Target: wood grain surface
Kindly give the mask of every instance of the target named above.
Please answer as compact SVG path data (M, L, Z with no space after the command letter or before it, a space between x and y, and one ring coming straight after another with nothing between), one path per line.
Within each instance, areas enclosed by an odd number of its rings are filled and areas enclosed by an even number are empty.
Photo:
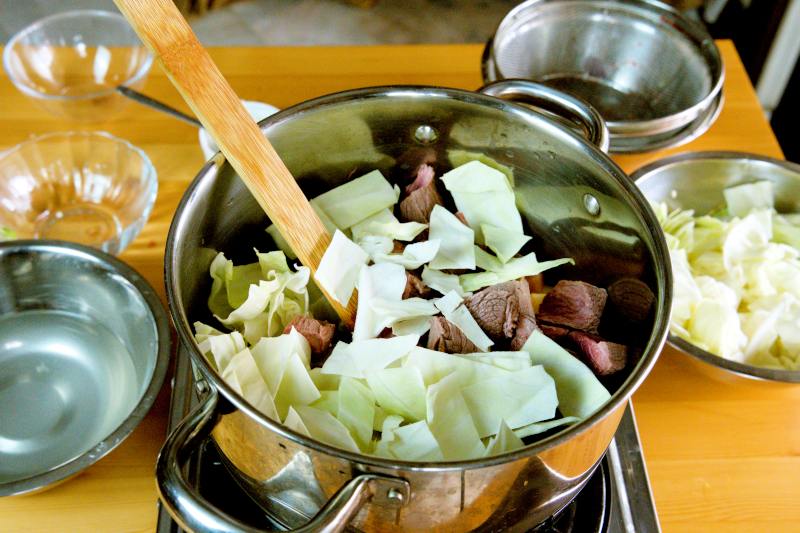
M634 398L642 442L661 523L665 532L777 532L800 531L800 387L741 380L727 382L683 355L665 349L654 370ZM481 85L479 69L481 45L438 46L211 49L212 57L241 98L265 101L282 108L319 95L358 86L393 84L429 84L474 89ZM127 532L154 531L156 519L155 459L165 434L169 389L166 383L160 398L140 427L117 449L81 475L57 487L35 495L0 500L0 531L89 532ZM133 104L126 118L80 127L107 130L145 149L158 170L160 188L156 207L142 234L121 257L145 276L164 298L162 263L166 233L178 200L203 163L195 129L178 121ZM690 144L667 151L615 158L626 172L671 153L699 150L741 150L781 158L781 153L731 42L719 42L727 69L724 110L710 131ZM32 134L74 129L78 126L51 117L14 89L6 77L0 77L0 149L16 144ZM184 110L188 109L161 71L154 68L144 92Z

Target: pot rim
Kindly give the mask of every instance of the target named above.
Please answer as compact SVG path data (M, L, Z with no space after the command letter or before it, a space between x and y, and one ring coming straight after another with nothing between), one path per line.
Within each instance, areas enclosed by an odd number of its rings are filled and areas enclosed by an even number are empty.
M191 221L182 220L181 216L196 194L200 184L206 177L217 173L226 161L223 153L218 153L203 166L182 197L170 226L165 251L165 278L169 310L181 341L204 376L231 403L261 425L298 444L326 454L345 459L360 466L396 470L432 472L453 471L480 468L506 463L537 454L561 444L585 432L628 400L650 372L665 342L669 323L669 308L672 297L671 271L666 242L662 232L652 232L654 262L653 267L657 280L663 280L655 314L653 332L636 367L610 400L591 416L572 426L568 426L547 438L519 449L494 456L463 461L435 462L395 461L379 457L346 451L306 437L267 417L249 405L219 377L199 350L191 330L191 326L183 310L183 300L177 289L179 268L175 253L179 228L191 225ZM400 97L414 98L423 96L457 100L462 102L488 106L521 116L532 122L544 122L585 145L591 152L597 162L606 168L616 182L631 196L644 227L658 227L656 216L635 184L608 156L566 127L527 107L486 95L460 89L418 85L394 85L353 89L314 98L287 108L259 122L262 132L272 126L303 114L320 106L328 106L364 99Z

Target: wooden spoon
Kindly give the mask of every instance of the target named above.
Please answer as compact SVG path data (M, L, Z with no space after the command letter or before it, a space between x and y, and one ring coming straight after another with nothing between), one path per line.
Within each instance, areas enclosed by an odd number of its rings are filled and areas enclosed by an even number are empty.
M172 0L115 0L116 4L145 44L153 53L170 79L256 199L304 265L315 273L331 237L279 156L242 105L240 100L217 68ZM344 323L351 329L354 323L356 295L345 308L323 291L325 295Z

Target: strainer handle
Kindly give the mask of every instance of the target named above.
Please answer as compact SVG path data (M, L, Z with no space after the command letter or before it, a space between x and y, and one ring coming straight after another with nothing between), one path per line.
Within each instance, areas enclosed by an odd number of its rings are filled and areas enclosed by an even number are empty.
M187 462L209 435L217 423L221 400L215 387L210 386L210 391L203 401L188 414L167 438L158 457L156 475L160 499L170 514L184 530L196 533L257 533L265 530L254 528L228 515L215 507L190 486L184 475ZM407 502L411 491L408 482L402 479L375 474L363 473L355 476L340 488L337 492L306 525L290 531L305 533L337 533L345 531L351 519L377 494L390 492L401 496L398 501Z
M479 89L481 93L507 100L528 104L546 111L580 126L584 137L606 154L609 148L609 133L606 125L600 114L589 104L575 97L545 85L521 79L507 79L487 84Z

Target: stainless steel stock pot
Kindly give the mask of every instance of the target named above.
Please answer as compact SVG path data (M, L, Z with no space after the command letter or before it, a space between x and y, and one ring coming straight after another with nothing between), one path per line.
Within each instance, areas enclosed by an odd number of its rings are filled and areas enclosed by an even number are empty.
M637 277L649 284L658 299L650 325L630 337L638 355L625 374L609 385L614 397L601 409L583 421L520 450L488 458L461 462L421 463L394 461L347 452L299 435L257 412L228 387L202 356L192 336L192 321L211 319L206 304L210 286L209 263L219 250L237 262L249 257L254 246L262 250L274 246L264 230L269 221L220 153L206 164L183 197L173 221L167 243L165 272L171 313L184 347L191 353L203 401L166 440L156 472L162 500L184 528L196 531L252 530L204 502L187 484L180 469L200 442L210 435L231 471L253 499L285 526L306 531L341 531L348 527L363 531L486 531L530 529L568 503L590 476L611 441L629 397L649 373L665 340L671 300L671 277L666 246L653 213L632 182L604 152L608 145L607 131L597 113L574 98L528 82L500 82L483 88L483 94L453 89L399 86L358 89L326 96L291 107L261 122L261 126L307 195L311 197L375 167L391 178L411 154L425 153L443 163L451 150L479 151L514 170L518 206L542 257L573 256L577 265L557 271L558 276L607 284L622 276ZM594 145L552 117L507 100L523 100L579 123Z

